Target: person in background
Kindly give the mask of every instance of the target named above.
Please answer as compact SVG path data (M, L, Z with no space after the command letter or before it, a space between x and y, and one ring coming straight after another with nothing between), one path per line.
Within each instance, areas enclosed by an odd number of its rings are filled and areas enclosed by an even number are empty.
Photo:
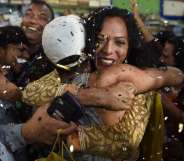
M24 63L28 60L29 56L27 49L28 44L29 44L27 39L24 33L21 29L20 27L10 26L0 27L0 144L1 152L0 159L3 160L13 160L13 158L8 149L7 151L6 148L8 147L6 143L5 145L4 132L6 131L8 136L6 141L10 141L13 137L11 138L9 137L11 133L15 130L12 129L11 122L17 123L21 120L19 116L18 112L15 106L15 102L19 100L21 100L21 95L22 97L21 91L16 85L9 81L7 77L12 70L13 72L17 74L21 72ZM10 146L9 148L15 148ZM16 152L15 155L17 154Z
M174 66L182 70L183 71L184 71L183 56L184 49L183 48L183 39L184 38L180 37L173 36L169 38L165 41L163 48L163 51L160 59L161 59L162 62L169 66Z
M176 152L175 149L177 149L177 151L183 151L183 148L181 143L179 140L179 136L182 138L181 126L183 122L184 118L183 117L183 109L182 111L183 106L181 103L183 99L182 94L182 86L178 87L165 87L161 92L162 98L162 102L164 109L164 113L166 120L165 119L167 139L166 143L164 145L164 160L184 160L184 156L180 153ZM152 49L155 52L152 54L157 54L159 53L161 61L166 65L170 66L174 66L182 70L183 72L183 41L181 37L180 38L175 36L173 32L167 31L160 31L157 35L156 33L155 38L152 34L144 24L138 12L138 4L136 0L131 0L132 11L135 19L143 35L145 42L151 43ZM180 97L177 97L179 93Z
M54 17L53 11L51 7L44 1L38 1L40 0L31 2L31 3L22 20L21 28L23 29L23 33L25 33L25 37L28 42L26 50L29 54L29 58L22 68L20 73L16 73L18 77L8 77L7 74L14 75L16 71L12 70L8 71L8 73L4 71L4 66L3 69L3 79L0 80L2 84L1 88L5 88L5 82L8 86L7 80L4 76L4 72L8 78L18 86L22 86L26 85L30 81L36 79L40 75L45 72L49 72L50 66L45 55L44 54L41 45L41 38L43 29L47 23L53 19ZM26 161L30 159L27 154L26 151L27 144L23 138L18 139L21 135L22 119L19 119L19 111L17 116L16 114L18 109L12 110L12 106L1 104L3 112L1 114L2 120L0 127L1 150L5 150L1 154L0 159L4 161L13 160L22 161L26 160ZM49 136L57 131L56 129L61 128L68 127L68 124L63 124L56 120L49 117L45 110L45 114L43 109L42 109L36 112L35 115L39 115L41 113L44 119L43 119L39 130L44 132L42 128L43 126L47 127L55 127L50 129L44 128L47 132L44 133L49 133ZM10 52L14 55L12 65L18 67L17 62L25 62L23 58L19 59L12 50L22 51L24 53L25 48L24 44L19 43L15 47L14 43L9 45ZM13 87L18 93L13 92L8 92L8 89L3 89L3 96L7 91L7 94L12 95L10 99L17 100L17 96L21 96L21 91L19 95L19 91L19 90L14 84ZM20 35L17 36L17 32L13 32L9 37L14 38L15 42L17 42L17 39ZM8 114L8 112L10 108L11 114ZM2 47L3 55L5 50ZM1 58L0 61L4 61L4 55L2 60ZM14 122L14 124L8 123L10 122ZM30 115L33 113L29 113L29 117ZM16 120L13 119L15 116ZM22 113L25 115L25 112Z
M138 3L137 0L129 0L130 2L131 7L133 16L134 16L134 18L138 27L140 31L143 35L144 40L145 42L149 42L153 40L154 38L154 37L147 27L145 25L139 13L138 7Z
M23 69L15 81L15 83L19 86L23 87L29 82L37 79L53 70L52 64L49 62L43 51L41 43L42 33L45 26L48 23L54 18L54 13L52 7L45 1L39 0L35 0L31 2L31 3L25 12L25 13L22 19L21 26L21 27L25 34L29 42L28 48L30 56L30 57L29 61L25 64Z
M164 155L165 159L169 161L172 160L184 160L184 155L181 154L183 153L176 153L175 149L177 149L177 151L182 151L184 150L182 145L183 137L183 133L182 126L184 122L184 112L183 99L184 101L183 92L183 83L181 86L175 87L170 86L165 88L161 91L162 95L162 102L165 110L164 110L166 121L165 119L166 129L166 134L167 134L166 138L165 151ZM167 65L176 67L184 71L184 65L183 61L184 57L183 38L174 36L166 40L163 48L163 52L161 57L161 61Z
M44 75L52 70L53 70L52 65L48 60L44 53L42 49L41 40L43 30L46 24L51 21L54 17L54 13L52 8L46 1L38 0L33 0L29 6L28 7L22 19L21 26L22 29L25 34L27 39L29 43L27 46L28 51L29 55L29 60L24 64L22 69L20 73L15 73L14 71L8 72L7 78L16 85L21 88L25 86L28 82L35 80ZM20 101L17 101L16 104L17 109L20 117L23 122L27 121L31 116L32 114L32 110L30 107L28 110L27 105L26 105ZM7 139L7 142L12 142L11 144L17 144L12 140L18 140L16 139L12 139L16 137L12 135L10 135L10 139ZM20 125L16 125L11 129L18 129ZM6 132L2 135L7 135L12 134L8 131ZM20 150L19 146L15 146L16 148ZM6 143L6 145L8 144L10 143Z
M17 74L21 72L24 63L26 63L29 58L28 47L28 41L24 33L21 29L21 28L14 26L7 26L5 27L1 27L0 30L0 63L1 75L1 79L0 96L3 99L7 99L11 101L21 99L21 92L16 85L14 85L10 82L8 80L9 73L12 71ZM5 86L6 82L8 84L12 84L12 88L8 89L6 85ZM17 92L12 92L13 86L17 88Z

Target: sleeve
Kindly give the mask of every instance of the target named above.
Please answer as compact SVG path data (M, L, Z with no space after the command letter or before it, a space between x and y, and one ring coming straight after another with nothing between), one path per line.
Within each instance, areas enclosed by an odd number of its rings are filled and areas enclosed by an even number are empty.
M118 158L122 160L126 160L131 158L134 156L136 156L138 151L139 145L143 137L149 119L151 108L153 104L153 94L149 93L144 95L143 94L136 96L133 107L128 112L127 110L125 114L123 117L118 123L111 126L104 125L100 126L84 127L80 127L78 132L81 151L84 151L90 154L95 154L112 158L112 159L116 159Z
M23 98L22 98L24 102L30 105L37 106L39 106L49 102L56 96L59 88L60 85L61 87L61 81L59 75L59 74L55 69L54 71L33 82L29 83L26 87L22 92Z
M0 125L0 138L1 142L13 152L17 151L22 148L26 146L27 145L24 139L21 134L21 130L22 124L17 124L9 123L11 124L4 125Z

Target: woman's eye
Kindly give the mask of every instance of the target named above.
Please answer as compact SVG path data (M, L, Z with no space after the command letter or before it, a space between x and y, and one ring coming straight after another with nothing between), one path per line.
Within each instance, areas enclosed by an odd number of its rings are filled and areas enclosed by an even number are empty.
M125 45L127 43L124 41L120 40L116 40L115 43L119 46Z
M49 21L47 17L45 16L39 16L39 19L45 21Z

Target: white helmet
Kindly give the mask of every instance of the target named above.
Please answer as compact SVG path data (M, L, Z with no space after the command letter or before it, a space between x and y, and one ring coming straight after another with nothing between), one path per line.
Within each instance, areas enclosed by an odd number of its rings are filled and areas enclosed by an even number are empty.
M81 18L75 15L70 15L66 16L62 16L56 18L48 24L46 26L43 32L42 41L43 48L46 55L54 64L56 64L60 61L68 57L74 56L77 57L77 61L73 62L69 62L69 64L64 63L65 66L72 67L76 65L80 62L78 58L82 55L82 51L85 45L85 32L84 27L82 23Z

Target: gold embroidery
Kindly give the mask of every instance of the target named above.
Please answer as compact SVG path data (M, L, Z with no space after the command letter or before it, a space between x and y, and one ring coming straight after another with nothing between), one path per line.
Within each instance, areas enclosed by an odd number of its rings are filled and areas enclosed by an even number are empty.
M55 69L54 71L46 75L40 79L31 83L29 83L23 91L23 101L29 104L39 106L49 102L55 97L59 86L61 85L61 81L58 73Z
M143 94L136 96L133 108L125 113L124 117L118 123L113 126L107 126L107 125L96 127L83 128L79 131L80 141L81 146L82 150L97 155L97 154L106 156L107 157L115 158L128 159L137 154L138 148L144 134L149 118L153 100L154 94L151 92L143 95ZM29 84L28 85L23 92L23 100L29 104L38 106L46 103L51 101L55 97L59 87L61 85L61 81L59 75L56 70L36 81Z
M81 150L89 153L97 155L98 154L103 156L112 158L129 159L136 154L140 143L144 134L149 118L154 96L153 92L150 92L146 94L141 94L135 97L135 102L131 110L125 112L125 114L121 120L116 124L112 126L102 125L98 126L94 126L87 128L82 128L79 132L79 137L81 146Z

